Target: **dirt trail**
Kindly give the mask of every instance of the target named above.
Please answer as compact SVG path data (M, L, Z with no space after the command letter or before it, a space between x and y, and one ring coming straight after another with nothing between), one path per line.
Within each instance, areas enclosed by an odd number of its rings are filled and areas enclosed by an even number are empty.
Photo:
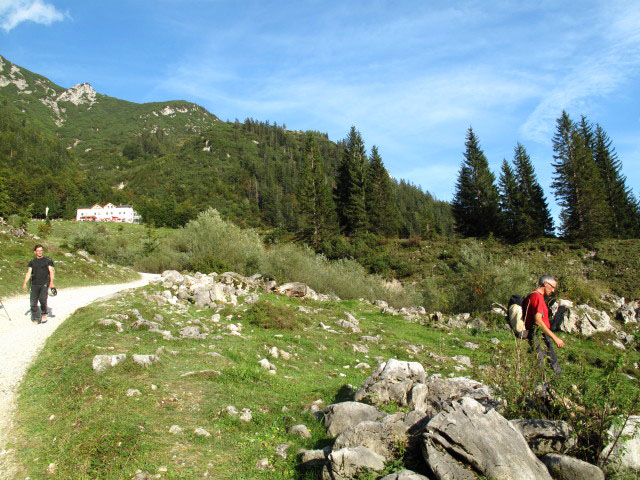
M140 279L129 283L59 289L57 297L49 297L49 305L53 310L54 317L45 324L33 324L26 312L29 308L29 295L25 294L1 300L6 310L0 309L0 479L13 478L13 456L7 445L10 440L17 388L26 370L44 345L46 340L65 319L78 309L98 299L120 291L145 285L157 275L143 274Z

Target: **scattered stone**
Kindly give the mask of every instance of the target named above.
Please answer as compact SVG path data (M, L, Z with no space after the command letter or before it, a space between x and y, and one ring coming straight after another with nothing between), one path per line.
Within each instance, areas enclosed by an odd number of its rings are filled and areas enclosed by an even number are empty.
M359 344L353 344L352 346L354 353L361 353L365 354L369 352L369 348L365 345Z
M270 371L274 371L276 370L276 366L270 362L265 358L258 361L259 365L264 369Z
M287 443L281 443L276 447L275 451L275 455L284 459L288 458L288 450L291 446Z
M499 345L500 344L500 340L498 338L494 337L493 336L490 340L491 343L495 345Z
M131 388L132 389L128 389L126 393L126 396L131 397L136 396L140 396L141 394L141 392L139 390Z
M210 369L206 369L204 370L196 371L192 371L186 372L180 375L182 377L198 376L207 377L213 377L220 376L222 372L215 370Z
M47 474L49 475L54 475L57 469L57 465L54 461L53 463L50 463L47 468Z
M371 368L369 364L362 362L360 363L359 363L353 368L358 369L365 369L369 370Z
M148 367L155 363L160 361L160 359L157 355L153 354L145 355L137 354L133 354L132 358L135 363L144 367Z
M252 413L250 409L246 408L244 408L241 413L239 417L240 420L248 423L249 422L252 420Z
M259 297L256 293L248 295L244 298L245 303L249 304L250 305L257 303L259 301Z
M194 433L199 436L210 437L211 435L208 431L200 427L194 430Z
M224 408L223 411L224 412L230 416L236 416L240 413L239 412L234 406L228 406Z
M122 323L116 320L109 318L106 318L99 320L98 324L105 326L115 326L118 333L120 333L124 331L122 324Z
M320 450L300 450L298 453L300 464L301 467L309 469L316 469L323 466L327 464L327 458L331 450L330 446Z
M464 346L466 347L464 348L468 348L472 350L476 350L479 349L480 346L478 344L471 342L465 342Z
M303 438L311 438L311 434L307 426L302 424L297 424L299 425L294 425L288 428L287 430L289 434L295 435L299 436Z
M257 460L255 468L259 470L268 470L270 467L270 463L267 457Z
M381 480L428 480L428 478L422 475L407 469L405 469L395 472L382 478Z
M604 480L605 476L602 470L596 466L581 460L567 456L553 453L549 453L540 457L540 459L546 466L553 479L558 480Z
M451 358L461 364L471 368L472 366L471 360L470 357L463 355L457 355Z
M173 434L174 435L179 435L183 433L183 429L179 426L174 424L169 429L169 433Z
M109 368L113 367L121 363L126 359L127 355L125 354L119 354L115 355L98 355L94 356L92 363L92 369L98 373L102 373Z
M179 332L181 338L202 339L206 338L208 334L200 332L200 328L196 326L189 326L181 329Z

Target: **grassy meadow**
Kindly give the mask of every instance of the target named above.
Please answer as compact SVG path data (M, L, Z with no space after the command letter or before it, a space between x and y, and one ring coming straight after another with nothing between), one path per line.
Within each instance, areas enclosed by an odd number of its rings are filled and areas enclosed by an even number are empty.
M640 362L639 350L622 353L599 338L583 339L563 335L568 345L558 353L565 372L559 379L528 368L533 362L498 319L487 329L450 330L422 325L416 321L381 313L379 308L357 301L317 302L264 293L256 305L223 306L219 324L211 321L213 310L153 305L143 299L139 290L83 308L58 328L26 375L19 392L18 426L21 438L15 446L27 477L34 479L130 479L138 469L168 479L203 478L230 479L312 479L314 474L297 469L296 451L301 448L312 449L330 445L332 441L308 408L319 399L321 407L350 398L350 393L370 375L379 362L391 358L421 362L429 374L465 375L497 387L507 401L509 418L519 418L525 411L523 397L533 398L533 383L545 380L581 407L568 420L585 428L600 419L602 402L623 412L637 388L638 371L633 362ZM148 321L162 314L164 327L178 337L178 330L188 325L203 325L210 329L206 339L164 340L158 333L126 329L121 333L97 323L99 319L118 313L126 314L133 307ZM92 371L93 355L127 353L127 360L99 375ZM359 319L362 333L350 333L335 325L348 311ZM146 368L133 364L131 355L159 353L160 361ZM246 423L223 412L228 405L252 411L253 419ZM288 434L287 427L302 423L308 426L312 436L307 439ZM585 438L575 454L593 461L594 445ZM551 418L570 417L567 409L556 408L534 412ZM291 354L291 359L271 358L267 350L274 346ZM278 369L272 376L257 363L267 357ZM275 455L275 448L282 443L290 444L286 460ZM451 356L468 355L473 367L463 367ZM241 337L230 335L227 324L242 324ZM271 466L265 471L255 469L257 460L267 457ZM361 335L379 336L379 343L365 343ZM214 370L221 374L206 373L184 377L184 372ZM212 434L207 438L193 434L199 426ZM184 433L173 436L168 429L176 423ZM356 353L354 345L366 345L368 353ZM147 286L147 293L161 292L161 286ZM127 389L138 389L141 395L127 396ZM320 327L320 322L330 326L334 333ZM479 346L475 350L465 345L468 341ZM56 464L53 473L46 473L51 463ZM575 395L573 385L577 385L581 396ZM390 405L389 412L401 408Z

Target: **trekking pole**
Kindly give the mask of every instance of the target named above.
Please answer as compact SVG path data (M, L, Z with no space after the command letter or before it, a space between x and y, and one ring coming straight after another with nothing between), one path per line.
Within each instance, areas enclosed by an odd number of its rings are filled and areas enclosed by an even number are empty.
M8 311L2 302L1 297L0 299L0 309L3 309L5 314L9 320L10 322L11 320L11 318L8 312Z

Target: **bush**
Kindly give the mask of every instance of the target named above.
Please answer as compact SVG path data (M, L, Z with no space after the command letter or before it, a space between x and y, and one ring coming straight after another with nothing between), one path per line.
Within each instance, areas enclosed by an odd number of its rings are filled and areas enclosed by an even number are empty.
M246 318L249 324L258 326L264 329L280 329L293 330L302 328L304 325L301 324L300 319L292 309L284 306L276 305L268 301L262 299L250 307L246 313Z
M52 226L50 219L47 218L45 222L43 222L39 223L37 228L38 234L40 237L45 239L51 234L53 229Z

